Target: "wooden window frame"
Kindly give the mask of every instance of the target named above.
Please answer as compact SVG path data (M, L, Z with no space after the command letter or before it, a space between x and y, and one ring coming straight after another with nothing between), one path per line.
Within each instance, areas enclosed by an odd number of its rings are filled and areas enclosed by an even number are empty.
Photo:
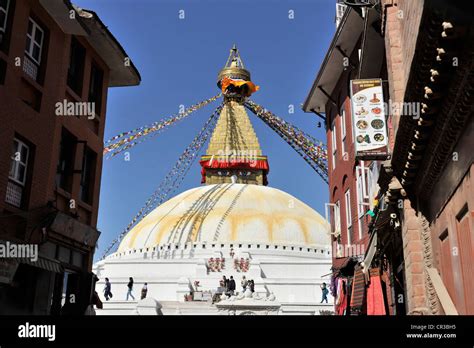
M27 144L15 137L14 140L14 145L16 141L17 145L15 149L16 150L12 155L11 159L12 161L13 171L10 170L9 179L23 187L25 187L28 170L28 163L30 152L30 148ZM23 181L18 180L18 174L20 165L22 165L25 167L24 172ZM21 161L21 148L26 148L27 153L25 162ZM20 161L16 161L14 155L20 151Z
M8 21L8 17L10 5L11 0L6 0L7 4L6 3L6 8L4 8L0 6L0 11L5 13L5 21L3 25L4 26L0 26L0 32L6 33L7 25Z
M25 47L25 54L27 54L30 59L39 66L41 65L41 59L43 51L43 46L45 38L45 31L33 18L29 17L28 20L28 27L30 21L32 24L32 30L31 34L30 34L27 29L27 38L31 39L30 40L30 44L29 47ZM39 51L38 60L33 57L33 48L36 43L39 47ZM41 43L38 43L35 39L37 29L38 30L42 33L41 39Z

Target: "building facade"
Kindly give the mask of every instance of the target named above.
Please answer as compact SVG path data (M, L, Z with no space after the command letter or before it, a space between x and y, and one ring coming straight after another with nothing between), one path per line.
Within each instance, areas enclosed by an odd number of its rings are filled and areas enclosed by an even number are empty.
M471 177L473 160L473 149L472 81L474 62L472 11L465 4L436 1L413 2L405 1L392 2L384 1L385 37L391 99L406 105L411 103L419 106L420 114L410 114L402 111L393 116L393 135L395 140L391 162L387 166L385 181L398 179L405 195L399 196L403 203L403 208L400 213L406 280L406 305L408 313L435 314L474 314L474 283L472 277L474 234L472 198L474 194Z
M25 258L1 258L3 269L0 286L0 313L5 314L82 314L90 302L94 279L91 269L94 252L100 232L96 229L99 199L103 143L108 87L138 85L140 76L123 49L94 12L76 8L68 1L5 0L0 3L0 182L0 240L14 244L37 245L40 251L37 260Z
M308 97L303 107L304 111L314 113L324 119L326 128L329 164L329 202L327 206L328 219L330 220L333 238L333 293L336 297L336 314L345 315L364 312L362 298L353 291L356 275L362 272L358 264L363 260L370 240L369 227L371 216L367 213L374 208L373 202L378 193L377 180L381 164L375 160L361 160L355 156L355 133L353 128L350 84L351 80L382 78L386 78L386 68L383 58L384 47L382 37L377 25L379 19L373 12L344 6L345 12L341 15L340 11L341 3L337 3L335 7L338 11L336 32ZM341 289L346 296L337 296L337 289ZM387 279L381 279L382 283Z

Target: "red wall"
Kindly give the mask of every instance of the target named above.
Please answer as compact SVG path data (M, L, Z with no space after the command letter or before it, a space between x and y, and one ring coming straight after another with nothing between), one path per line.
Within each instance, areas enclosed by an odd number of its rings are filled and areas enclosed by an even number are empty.
M345 195L346 190L350 188L351 211L352 223L351 240L351 244L363 244L366 248L368 241L368 230L367 226L368 218L364 216L362 224L362 238L359 237L357 198L356 166L361 164L355 158L354 153L353 132L352 128L350 98L348 95L348 89L349 73L344 73L341 77L338 84L333 93L334 99L337 103L337 106L329 102L326 106L326 114L328 121L327 135L329 172L329 183L330 203L340 202L341 230L341 244L347 244L347 229ZM341 143L342 139L341 126L342 118L339 110L343 105L345 112L346 139L345 156L342 153ZM332 161L332 130L331 126L335 119L336 128L337 154L335 170ZM371 163L366 161L365 166Z
M0 211L18 213L19 209L5 203L5 198L11 154L11 149L15 132L33 144L35 148L35 157L32 169L31 191L27 204L28 211L44 205L49 201L55 201L59 210L68 210L69 198L75 199L78 207L79 220L94 227L97 222L102 161L103 138L107 95L108 68L86 41L80 38L80 42L86 49L86 57L82 93L79 97L66 85L67 73L69 64L70 44L71 36L63 33L46 11L34 0L15 0L13 19L8 55L5 51L0 51L0 58L7 62L5 84L0 87ZM63 125L80 140L87 142L87 146L97 153L97 161L95 173L94 191L91 205L81 202L79 197L80 173L74 174L72 193L68 193L59 189L55 191L55 183L61 135ZM49 39L47 45L47 59L42 61L46 66L43 83L39 84L24 73L21 66L15 66L15 57L24 57L28 17L34 15L49 32ZM101 114L99 122L89 120L85 117L63 116L55 116L55 103L67 99L75 101L87 101L90 71L92 58L103 69L104 73ZM41 106L38 112L20 99L26 89L41 94ZM76 170L81 168L83 146L78 144L76 152Z

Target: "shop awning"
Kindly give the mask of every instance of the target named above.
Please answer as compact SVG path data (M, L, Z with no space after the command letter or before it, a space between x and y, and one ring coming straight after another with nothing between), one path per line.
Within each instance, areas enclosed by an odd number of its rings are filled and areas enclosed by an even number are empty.
M376 230L372 233L371 238L364 258L363 265L363 272L367 275L371 264L377 250L377 232Z
M334 273L339 273L344 275L348 275L353 274L354 268L354 266L358 263L357 258L351 257L344 257L342 258L334 258L332 262L332 266L331 268Z
M364 30L364 20L358 11L349 7L342 18L319 70L318 74L304 103L303 108L303 112L310 112L314 110L318 112L325 113L326 104L330 98L338 82L341 75L346 68L344 64L344 58L348 58L355 49Z

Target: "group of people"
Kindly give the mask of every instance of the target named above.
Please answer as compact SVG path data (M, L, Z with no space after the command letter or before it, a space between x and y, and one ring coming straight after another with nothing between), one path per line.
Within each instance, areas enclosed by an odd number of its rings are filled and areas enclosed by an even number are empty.
M243 289L243 292L245 292L247 288L248 287L253 294L254 290L255 284L253 279L249 280L247 280L245 276L243 276L241 281L241 285Z
M220 297L222 293L228 297L234 295L236 290L236 283L232 275L230 278L226 278L226 276L223 276L219 283L221 291L215 293L212 299L213 304L220 301ZM247 280L244 275L241 280L242 294L248 289L253 293L255 286L254 280Z
M220 282L220 288L222 288L225 295L230 296L234 295L236 288L236 283L232 275L229 279L224 276ZM253 294L255 286L254 280L247 280L245 276L242 276L241 282L242 292L245 292L248 287ZM103 290L106 301L113 297L111 290L111 284L108 278L105 278L105 285ZM133 291L134 281L131 276L127 285L128 289L126 297L127 302L130 296L134 301L135 298L132 292ZM327 296L329 292L326 283L322 283L321 287L322 293L322 298L321 302L322 304L325 300L328 304L328 300ZM141 294L141 300L145 299L147 295L148 290L146 281L142 287ZM196 285L200 284L198 281ZM213 298L213 303L215 302Z
M229 279L224 276L220 282L220 287L224 289L224 293L229 296L234 295L236 288L236 284L234 279L231 275ZM247 280L245 276L243 276L241 282L242 290L244 293L248 287L252 292L254 292L254 290L255 284L253 280Z
M104 290L103 290L106 301L110 301L108 300L113 297L113 295L111 291L111 284L108 278L105 278L105 283ZM126 297L127 302L130 296L134 301L136 299L135 298L132 292L133 290L134 282L133 277L130 277L127 286L128 289ZM148 290L146 281L142 287L141 294L141 300L145 299L147 295Z

